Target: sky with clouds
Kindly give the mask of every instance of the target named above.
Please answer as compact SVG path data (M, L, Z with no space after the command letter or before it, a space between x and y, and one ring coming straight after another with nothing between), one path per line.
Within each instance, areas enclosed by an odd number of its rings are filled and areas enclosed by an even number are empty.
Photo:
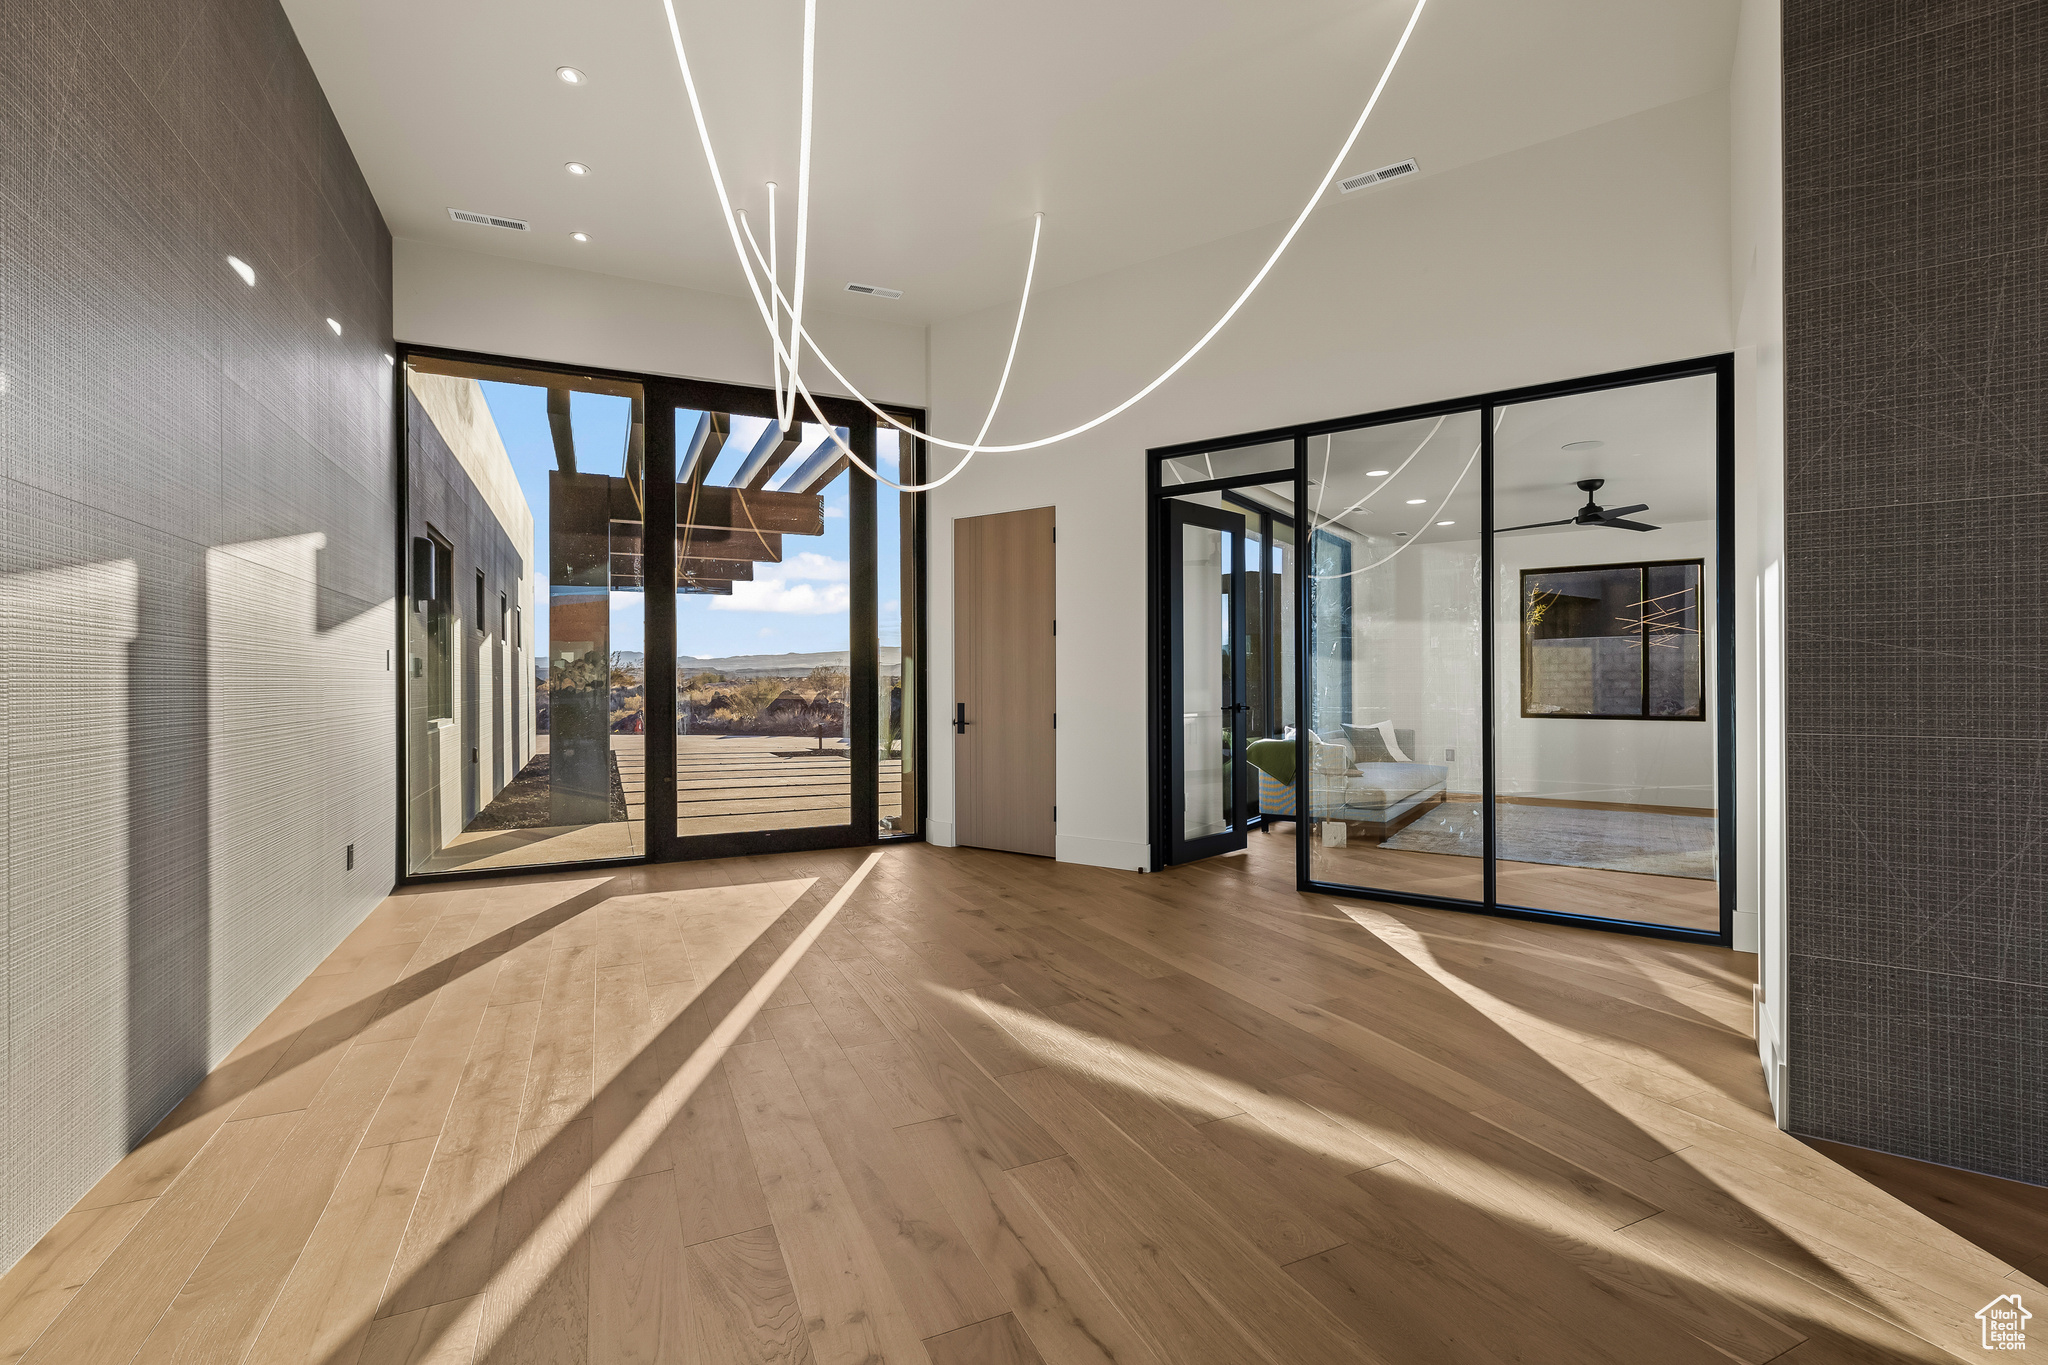
M685 595L678 598L678 651L687 657L712 658L738 654L827 651L848 649L850 593L849 478L844 472L825 489L824 535L816 537L784 537L785 563L756 565L753 582L734 582L732 596ZM533 639L545 642L548 628L547 478L555 463L544 388L488 381L481 386L535 520ZM573 393L570 411L580 469L620 474L631 400L619 397ZM880 502L879 547L881 643L900 644L900 523L895 514L899 496L883 487ZM635 591L611 594L612 649L644 650L644 597ZM711 483L725 482L766 420L735 416L732 435L707 476ZM896 442L887 431L877 435L877 466L885 476L896 478ZM807 440L785 467L793 470L824 434L807 424ZM678 413L680 421L694 425L698 413Z

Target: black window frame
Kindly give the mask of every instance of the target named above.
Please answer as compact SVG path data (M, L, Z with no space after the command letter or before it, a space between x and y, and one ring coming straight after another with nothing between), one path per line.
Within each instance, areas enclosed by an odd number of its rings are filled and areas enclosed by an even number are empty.
M1649 641L1654 629L1647 613L1636 622L1642 649L1639 658L1641 673L1639 712L1634 713L1531 711L1529 687L1533 672L1532 650L1525 626L1530 576L1631 569L1641 573L1646 593L1649 569L1687 567L1698 570L1693 590L1696 594L1706 583L1706 560L1695 558L1648 560L1625 560L1599 564L1527 568L1518 571L1518 623L1522 628L1519 644L1521 663L1519 703L1521 718L1549 720L1596 720L1704 723L1710 718L1705 702L1705 675L1703 666L1700 680L1696 715L1656 715L1650 711Z

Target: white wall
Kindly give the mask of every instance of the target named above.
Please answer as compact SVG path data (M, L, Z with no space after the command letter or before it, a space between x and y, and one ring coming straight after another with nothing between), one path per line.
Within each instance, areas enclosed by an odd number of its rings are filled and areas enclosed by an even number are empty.
M1496 778L1499 794L1531 793L1547 797L1633 804L1712 808L1715 804L1714 680L1711 665L1705 670L1706 722L1699 723L1523 717L1520 708L1520 572L1525 569L1608 562L1623 558L1704 560L1709 594L1716 574L1715 528L1712 522L1690 522L1622 538L1608 529L1580 528L1497 539L1495 546L1495 637L1500 649L1497 677Z
M1481 163L1376 190L1320 208L1257 297L1205 353L1143 405L1089 434L1043 452L985 458L931 497L930 715L942 719L951 709L951 523L955 518L1049 504L1058 506L1060 858L1132 869L1149 864L1146 782L1144 451L1149 447L1729 350L1728 108L1720 93L1670 105ZM1277 228L1234 237L1037 297L993 440L1039 437L1089 417L1126 397L1164 368L1213 321L1272 248ZM1001 363L1014 311L1008 306L932 327L930 407L935 431L965 440L979 424ZM953 795L950 729L932 725L931 836L950 837ZM1047 216L1048 250L1057 250L1057 212Z
M1378 569L1354 584L1353 723L1391 722L1397 729L1415 732L1407 755L1414 761L1446 766L1448 793L1465 794L1483 791L1482 658L1476 595L1479 575L1478 541L1420 544L1392 562L1393 575ZM1394 547L1381 539L1359 565L1391 553Z
M1738 790L1758 794L1738 816L1738 862L1748 875L1738 885L1735 946L1760 953L1756 1035L1769 1089L1781 1121L1784 1116L1785 946L1782 556L1785 458L1782 151L1779 0L1744 0L1731 82L1731 312L1734 319L1737 375L1736 445L1738 498L1737 535Z
M771 346L750 297L711 294L630 279L553 267L404 239L393 241L394 334L401 342L596 368L641 372L768 387L771 383ZM855 384L874 400L923 407L926 393L924 328L812 312L806 312L806 326ZM813 364L805 369L806 383L817 393L843 392Z

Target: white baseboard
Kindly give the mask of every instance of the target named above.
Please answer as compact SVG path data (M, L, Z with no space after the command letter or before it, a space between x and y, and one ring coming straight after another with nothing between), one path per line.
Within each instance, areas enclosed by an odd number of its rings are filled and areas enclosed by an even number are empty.
M1786 1064L1782 1039L1777 1035L1773 1013L1764 1007L1763 991L1760 986L1753 989L1753 1017L1759 1056L1775 1120L1780 1128L1786 1128L1788 1119L1788 1097L1785 1084Z
M1150 844L1061 834L1056 836L1056 859L1061 862L1146 872L1150 867Z
M954 822L928 819L926 823L926 841L938 847L956 847Z
M1737 951L1754 954L1758 953L1760 939L1759 918L1756 913L1737 910L1733 917L1732 930L1732 947Z

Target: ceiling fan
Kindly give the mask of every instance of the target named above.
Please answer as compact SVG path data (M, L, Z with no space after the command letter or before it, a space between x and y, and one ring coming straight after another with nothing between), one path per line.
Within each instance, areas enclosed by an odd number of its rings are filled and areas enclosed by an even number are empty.
M1644 523L1624 519L1631 514L1648 510L1648 504L1640 504L1604 510L1593 501L1593 495L1604 485L1604 480L1595 478L1577 481L1576 486L1588 494L1588 502L1573 517L1556 521L1506 528L1501 528L1501 532L1563 525L1606 526L1641 532L1661 529Z

